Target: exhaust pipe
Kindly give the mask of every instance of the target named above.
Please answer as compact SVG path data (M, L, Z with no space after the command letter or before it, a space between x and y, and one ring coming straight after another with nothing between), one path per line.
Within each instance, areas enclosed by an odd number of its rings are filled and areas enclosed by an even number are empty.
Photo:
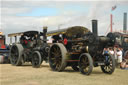
M92 33L97 36L98 36L98 35L97 22L99 21L95 20L92 20Z
M123 24L123 32L126 33L127 29L127 13L124 13L124 17Z
M43 29L43 39L45 44L47 41L47 35L46 37L47 30L47 26L44 26Z

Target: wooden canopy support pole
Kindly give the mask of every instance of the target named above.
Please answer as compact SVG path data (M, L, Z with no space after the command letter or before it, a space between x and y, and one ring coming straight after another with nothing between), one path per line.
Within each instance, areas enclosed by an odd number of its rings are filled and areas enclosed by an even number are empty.
M12 37L10 37L10 44L12 44Z
M17 36L15 36L15 44L17 41Z

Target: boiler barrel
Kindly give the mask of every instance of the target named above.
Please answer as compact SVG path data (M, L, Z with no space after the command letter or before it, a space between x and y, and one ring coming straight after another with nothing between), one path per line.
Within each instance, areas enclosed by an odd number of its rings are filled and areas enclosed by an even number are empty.
M107 43L110 42L110 38L103 36L101 37L99 37L99 41L103 43Z

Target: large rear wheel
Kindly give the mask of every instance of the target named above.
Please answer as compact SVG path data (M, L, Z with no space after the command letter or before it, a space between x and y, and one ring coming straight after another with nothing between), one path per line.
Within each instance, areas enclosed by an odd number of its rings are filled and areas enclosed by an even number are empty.
M64 70L67 64L66 59L67 50L66 49L63 44L59 43L55 43L57 44L53 44L50 49L49 56L49 62L50 66L52 69L52 70L56 71L60 71Z
M83 53L83 55L82 53L80 57L79 61L80 59L79 64L79 69L82 74L86 75L90 75L93 69L93 61L91 56L87 53Z
M113 56L109 54L104 54L105 60L105 65L103 65L102 64L101 69L104 73L111 74L114 72L115 68L115 60ZM107 58L106 59L106 57L107 57Z
M22 58L23 50L23 46L20 44L16 44L12 45L12 46L10 50L10 61L12 65L18 66L22 65Z

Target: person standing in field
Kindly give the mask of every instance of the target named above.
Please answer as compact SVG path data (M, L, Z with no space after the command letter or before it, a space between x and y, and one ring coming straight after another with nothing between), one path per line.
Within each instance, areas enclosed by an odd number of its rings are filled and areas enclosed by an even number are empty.
M103 54L108 54L109 53L108 48L104 48ZM108 61L108 56L105 56L105 60Z
M117 68L118 65L117 54L117 46L114 46L114 52L115 64Z
M114 56L114 52L112 48L109 48L109 53L113 56Z
M118 66L121 64L122 60L122 51L120 47L118 47L116 53Z

